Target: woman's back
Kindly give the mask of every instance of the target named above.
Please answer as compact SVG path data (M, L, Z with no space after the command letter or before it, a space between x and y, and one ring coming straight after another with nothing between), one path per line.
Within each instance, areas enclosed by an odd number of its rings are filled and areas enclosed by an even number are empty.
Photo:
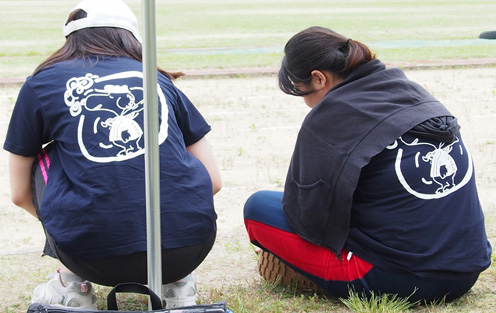
M423 276L440 278L444 275L461 275L482 270L487 266L488 247L484 227L484 220L477 194L472 159L459 134L452 143L445 143L407 133L396 140L381 153L375 156L363 170L354 195L350 233L347 243L348 248L362 258L390 270L407 270Z
M15 152L34 155L37 146L50 142L50 167L48 171L48 183L41 209L41 217L47 230L66 252L80 256L97 255L101 257L118 255L146 250L145 209L143 110L142 63L126 58L99 57L98 61L94 58L84 61L80 59L62 62L46 68L27 80L21 92L14 112L12 125L23 123L28 127L17 128L7 139L6 144L11 144ZM206 234L214 231L215 217L211 180L205 166L185 149L206 135L211 128L189 100L164 75L159 75L159 133L161 172L161 201L163 216L163 248L197 244Z

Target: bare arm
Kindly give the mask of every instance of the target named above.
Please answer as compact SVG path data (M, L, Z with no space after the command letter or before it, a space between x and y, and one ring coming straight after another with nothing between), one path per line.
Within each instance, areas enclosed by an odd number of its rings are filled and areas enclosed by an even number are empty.
M36 210L33 204L33 196L31 184L31 170L35 157L25 157L10 153L9 164L10 162L10 174L11 196L12 202L16 205L24 209L33 216L37 218Z
M199 159L206 168L211 178L213 187L213 194L215 195L221 189L222 185L220 174L218 167L211 150L207 139L204 137L197 142L185 148L198 159Z

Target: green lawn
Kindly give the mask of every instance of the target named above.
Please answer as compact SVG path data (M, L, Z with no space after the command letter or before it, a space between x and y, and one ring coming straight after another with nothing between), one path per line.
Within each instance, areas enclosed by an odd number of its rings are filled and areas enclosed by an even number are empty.
M216 0L208 1L178 0L172 1L156 0L158 64L168 70L184 70L217 68L278 67L281 59L283 46L293 34L310 26L318 25L331 28L353 39L367 43L382 61L398 63L428 60L482 58L496 58L496 40L477 39L482 31L496 30L496 0L474 1L457 1L397 0L384 1L374 0L350 1L242 0ZM0 23L1 27L0 44L0 77L26 77L36 65L63 44L62 25L68 13L78 1L10 1L0 0ZM137 0L127 1L141 21L141 2ZM442 41L443 45L432 45L436 41ZM417 44L404 46L404 42Z

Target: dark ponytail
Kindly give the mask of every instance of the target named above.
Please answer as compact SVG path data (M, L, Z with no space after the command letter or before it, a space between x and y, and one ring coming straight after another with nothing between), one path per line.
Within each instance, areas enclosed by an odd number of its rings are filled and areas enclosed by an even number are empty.
M375 56L366 45L360 42L352 40L353 39L348 39L347 42L349 53L348 51L348 56L346 60L346 64L345 69L343 72L344 76L341 78L346 78L349 74L359 66L372 60L375 59Z
M294 35L287 43L284 50L285 53L279 73L279 85L281 90L286 93L291 95L302 96L308 94L299 90L294 83L310 84L312 78L310 73L315 70L323 71L327 71L334 75L344 79L359 66L376 58L371 52L368 47L360 42L349 39L329 29L321 27L311 27Z

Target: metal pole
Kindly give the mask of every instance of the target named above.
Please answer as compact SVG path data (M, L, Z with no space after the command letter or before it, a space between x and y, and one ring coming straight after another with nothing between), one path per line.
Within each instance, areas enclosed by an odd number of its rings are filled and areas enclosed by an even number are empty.
M159 153L158 136L159 124L158 115L157 75L155 17L155 0L142 0L143 38L143 70L144 104L145 166L146 176L147 238L148 287L158 295L161 294L162 277L161 248L160 205Z

